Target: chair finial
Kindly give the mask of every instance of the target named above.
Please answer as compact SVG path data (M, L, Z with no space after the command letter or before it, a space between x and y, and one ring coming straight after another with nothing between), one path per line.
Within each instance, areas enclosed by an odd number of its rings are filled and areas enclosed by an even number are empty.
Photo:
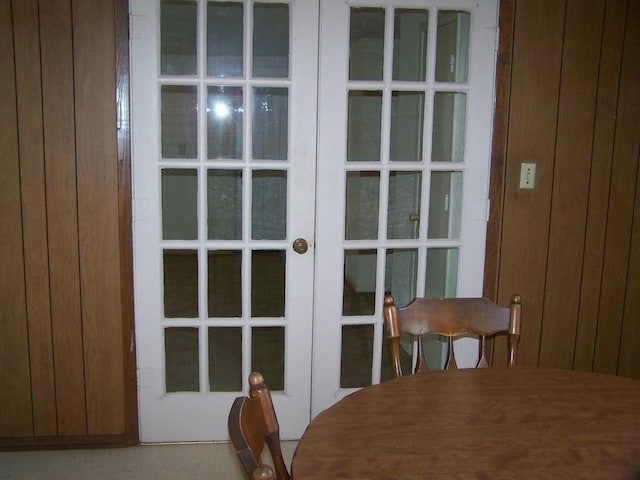
M250 387L254 388L264 383L264 379L262 374L259 372L252 372L250 375L248 380Z

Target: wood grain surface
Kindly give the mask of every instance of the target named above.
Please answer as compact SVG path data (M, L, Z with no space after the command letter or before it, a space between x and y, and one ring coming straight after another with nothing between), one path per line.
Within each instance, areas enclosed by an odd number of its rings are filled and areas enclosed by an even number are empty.
M292 477L296 480L333 479L380 479L471 478L636 479L640 478L640 381L602 374L555 369L513 368L493 368L432 372L404 377L365 388L349 396L317 416L311 423L299 443L292 462Z

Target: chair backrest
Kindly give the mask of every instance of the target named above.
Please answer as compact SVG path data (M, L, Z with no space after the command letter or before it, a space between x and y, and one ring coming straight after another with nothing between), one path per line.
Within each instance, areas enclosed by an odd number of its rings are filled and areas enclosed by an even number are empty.
M515 365L517 349L520 333L521 311L520 295L513 294L509 307L501 307L486 298L416 298L405 307L397 307L391 295L385 295L383 313L386 334L392 361L392 373L395 378L403 375L400 358L400 334L405 333L413 337L417 346L417 360L414 374L428 370L423 352L421 339L426 335L438 334L448 338L448 349L445 369L457 368L453 346L453 338L472 334L479 338L479 355L476 367L480 368L489 366L486 355L486 339L497 334L507 334L510 367Z
M279 426L269 390L265 383L262 375L254 371L249 377L249 396L236 398L231 408L228 419L228 430L231 441L243 466L250 478L269 479L269 469L260 467L264 466L261 456L266 444L270 453L275 471L275 480L289 480L290 477L282 455L279 433Z

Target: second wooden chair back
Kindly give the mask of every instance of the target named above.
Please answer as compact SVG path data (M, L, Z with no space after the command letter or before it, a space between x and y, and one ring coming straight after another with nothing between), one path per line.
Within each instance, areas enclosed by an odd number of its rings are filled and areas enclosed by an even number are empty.
M250 477L256 479L267 479L272 478L269 466L264 464L261 457L266 443L272 459L276 480L289 480L290 477L282 455L279 433L279 425L269 389L264 382L263 376L257 372L253 372L249 377L249 396L236 398L231 408L228 420L228 429L230 438L243 466Z
M403 375L400 357L400 333L407 333L417 342L417 360L414 374L428 370L422 347L422 337L431 334L438 334L446 337L448 341L448 351L444 369L457 368L453 343L453 338L467 335L479 336L479 355L476 367L488 367L486 353L486 338L501 333L507 334L509 354L509 365L514 367L520 333L521 311L520 295L512 295L510 307L501 307L486 298L417 298L404 307L396 307L393 296L387 295L384 300L383 314L386 334L391 353L393 378Z

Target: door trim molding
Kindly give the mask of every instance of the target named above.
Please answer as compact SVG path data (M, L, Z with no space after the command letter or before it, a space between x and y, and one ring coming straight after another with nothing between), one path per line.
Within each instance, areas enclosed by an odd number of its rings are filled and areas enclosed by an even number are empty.
M497 301L500 255L506 160L506 153L508 133L511 68L515 11L515 0L501 0L499 4L499 33L496 66L495 93L496 91L492 144L491 148L489 198L490 199L489 216L487 227L483 291L483 295L488 298Z
M125 428L124 438L126 445L139 445L139 433L137 387L137 373L135 339L133 291L133 247L132 224L132 203L130 121L130 97L129 4L128 0L115 0L115 13L116 105L116 116L118 167L119 250L120 259L121 309L123 357L123 372Z

